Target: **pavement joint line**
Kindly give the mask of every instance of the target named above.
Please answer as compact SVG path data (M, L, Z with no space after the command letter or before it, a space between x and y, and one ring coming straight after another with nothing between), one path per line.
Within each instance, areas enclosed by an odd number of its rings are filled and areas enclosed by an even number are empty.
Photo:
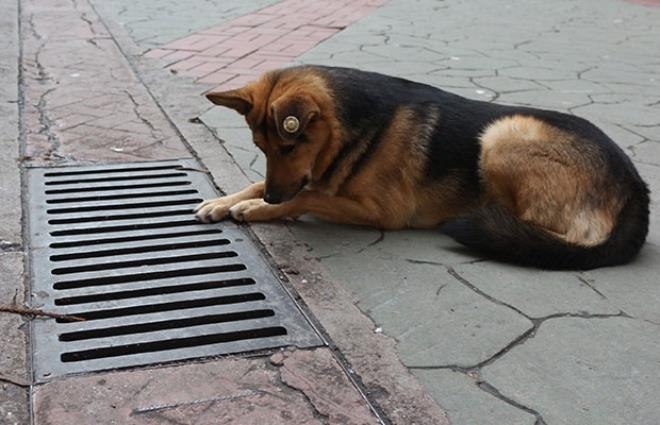
M514 407L518 409L526 412L535 416L536 420L534 425L547 425L547 424L539 412L512 399L504 395L496 388L487 382L485 381L479 381L477 384L478 388L485 392Z
M407 365L408 368L416 370L426 370L447 369L458 372L467 373L474 371L478 371L483 368L494 363L513 349L523 344L534 337L540 328L546 321L565 318L574 318L591 320L592 319L599 319L622 318L635 320L637 319L620 310L619 313L613 314L564 313L558 313L538 318L528 318L534 325L525 332L517 337L503 348L488 358L474 365L460 365L456 364L442 365Z
M603 299L607 300L608 298L593 285L596 282L592 279L590 279L580 274L575 275L580 282L581 282Z
M534 319L516 307L512 305L498 299L484 292L470 282L459 273L452 267L446 267L447 274L448 273L458 281L476 293L490 301L494 303L508 308L519 314L527 319L531 321Z

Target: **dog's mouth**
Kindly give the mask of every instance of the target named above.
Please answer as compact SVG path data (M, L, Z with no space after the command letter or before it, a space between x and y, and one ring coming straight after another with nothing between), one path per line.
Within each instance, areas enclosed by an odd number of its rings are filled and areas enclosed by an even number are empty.
M288 193L284 194L276 190L271 189L267 189L263 197L264 201L270 204L277 204L291 200L293 198L301 191L306 187L309 182L309 176L304 176L299 182L295 190L291 191Z

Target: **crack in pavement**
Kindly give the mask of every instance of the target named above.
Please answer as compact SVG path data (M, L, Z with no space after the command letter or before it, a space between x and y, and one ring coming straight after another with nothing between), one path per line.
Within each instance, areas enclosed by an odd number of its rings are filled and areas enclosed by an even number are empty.
M156 140L159 140L158 130L147 118L142 115L139 109L140 107L139 103L136 101L135 97L131 94L129 90L125 89L123 90L130 100L133 105L133 112L138 119L139 119L149 128L152 138Z
M608 298L594 286L595 281L592 279L587 278L581 275L576 275L577 279L589 288L603 299L607 300Z
M477 383L478 388L506 403L518 409L526 412L535 416L536 420L535 425L547 425L545 421L539 412L512 399L503 395L499 390L488 383L488 382L479 380Z

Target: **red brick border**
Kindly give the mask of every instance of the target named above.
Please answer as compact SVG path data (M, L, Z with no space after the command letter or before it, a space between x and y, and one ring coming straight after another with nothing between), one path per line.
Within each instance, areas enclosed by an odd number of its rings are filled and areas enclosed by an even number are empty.
M646 6L656 7L660 7L660 0L625 0L631 3L634 3Z
M387 0L284 0L251 14L245 15L218 26L206 29L147 52L145 56L168 60L167 68L182 75L190 76L202 83L219 84L219 88L226 89L240 86L253 79L264 71L280 67L369 13L373 9L385 3Z

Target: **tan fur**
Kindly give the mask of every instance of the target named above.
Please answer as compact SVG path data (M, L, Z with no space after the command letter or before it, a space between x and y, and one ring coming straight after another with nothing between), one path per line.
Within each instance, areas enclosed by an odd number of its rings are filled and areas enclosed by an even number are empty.
M485 129L481 138L480 172L486 190L482 200L466 193L463 186L467 176L451 174L435 182L424 177L428 159L427 151L434 126L443 124L440 112L430 110L424 119L415 110L399 107L365 164L356 172L352 166L367 148L376 131L363 135L363 140L348 137L335 114L336 107L333 95L322 77L311 70L301 68L268 73L242 89L207 95L214 103L230 107L244 114L256 144L267 157L267 181L256 183L238 193L202 203L196 210L200 220L217 221L229 215L238 220L263 221L298 216L308 213L333 222L367 225L388 229L408 227L432 227L449 218L460 216L481 203L495 202L504 206L516 215L570 242L588 246L597 244L607 239L622 206L619 197L604 173L602 155L584 144L578 145L576 136L530 117L512 116L498 120ZM299 141L281 129L283 118L292 113L299 119L307 141L297 146L295 155L289 155L284 151ZM356 146L329 174L328 169L349 138ZM271 204L264 202L270 192L281 195L281 203Z
M346 180L352 170L348 165L338 167L327 181L322 179L323 174L342 147L344 132L334 114L335 107L332 96L323 79L310 72L293 72L283 75L267 74L254 83L231 93L210 93L209 98L214 102L237 109L236 97L244 99L253 105L245 118L252 130L255 143L267 156L267 184L260 182L261 193L253 189L203 203L196 209L199 219L216 221L229 214L235 219L249 221L264 221L310 213L318 217L335 222L375 226L388 229L408 227L431 227L465 209L461 204L459 183L451 179L432 186L425 185L422 176L425 165L425 145L440 114L431 114L430 122L420 122L413 111L401 107L392 120L392 124L383 133L383 138L368 163L347 184ZM288 142L263 133L259 123L273 119L271 105L289 97L304 97L311 99L320 112L307 130L307 137L314 142L300 147L303 151L293 160L283 157L278 150ZM301 176L309 176L310 184L289 201L273 205L259 199L269 184L291 191ZM363 150L357 149L352 156L359 156ZM350 164L354 158L348 156L345 163Z
M622 205L604 173L603 160L597 152L590 150L582 144L579 148L573 135L530 117L513 116L498 120L486 129L481 138L481 151L480 168L483 179L488 189L486 196L509 208L517 216L561 237L567 241L587 246L597 245L606 239L611 231ZM593 197L599 193L600 199Z

